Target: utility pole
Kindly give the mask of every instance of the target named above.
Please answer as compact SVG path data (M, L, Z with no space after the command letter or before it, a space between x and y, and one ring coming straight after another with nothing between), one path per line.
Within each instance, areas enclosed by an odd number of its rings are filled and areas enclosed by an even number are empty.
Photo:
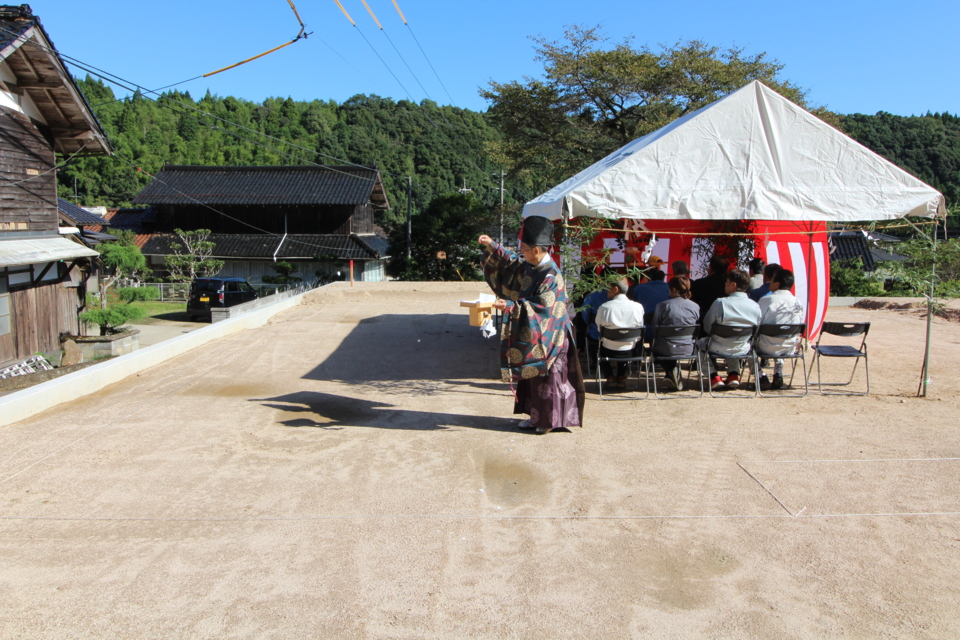
M504 181L505 173L502 169L499 173L500 181L500 207L499 238L499 243L503 245L504 209Z
M411 244L412 222L412 176L408 176L407 193L407 213L406 236L406 257L409 262L411 256Z

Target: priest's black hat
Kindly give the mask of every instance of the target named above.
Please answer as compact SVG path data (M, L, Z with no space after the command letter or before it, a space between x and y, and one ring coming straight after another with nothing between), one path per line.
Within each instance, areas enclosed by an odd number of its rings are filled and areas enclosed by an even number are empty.
M554 243L554 226L552 221L546 217L538 216L532 216L524 219L521 230L520 241L530 246L552 246Z

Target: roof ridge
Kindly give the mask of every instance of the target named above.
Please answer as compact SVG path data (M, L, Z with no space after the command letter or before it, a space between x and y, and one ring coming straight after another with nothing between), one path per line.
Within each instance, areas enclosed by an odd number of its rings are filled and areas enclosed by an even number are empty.
M377 166L353 165L181 165L165 164L161 170L190 171L242 171L246 170L267 171L348 171L353 170L378 171Z

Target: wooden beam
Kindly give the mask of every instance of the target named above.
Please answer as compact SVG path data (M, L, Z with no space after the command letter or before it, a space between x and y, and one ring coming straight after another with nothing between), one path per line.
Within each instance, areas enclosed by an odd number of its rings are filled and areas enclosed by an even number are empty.
M52 89L63 87L63 84L59 82L39 81L26 81L22 80L18 83L21 88Z

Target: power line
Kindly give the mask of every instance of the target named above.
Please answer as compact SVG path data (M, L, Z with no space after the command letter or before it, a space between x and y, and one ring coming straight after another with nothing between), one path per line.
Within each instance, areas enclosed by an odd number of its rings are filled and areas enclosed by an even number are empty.
M197 112L203 115L283 144L344 164L364 168L368 167L319 152L270 135L206 112L193 105L185 103L160 93L156 103L164 106L162 100L174 103ZM27 44L58 55L71 61L75 66L111 83L131 92L138 90L153 94L158 91L146 89L134 82L127 80L109 72L61 53L29 40ZM253 143L280 154L305 162L319 166L329 167L281 151L224 129L210 125L199 118L195 118L203 125ZM402 178L407 176L396 174L381 169L382 173ZM15 35L4 27L0 26L0 30ZM175 112L183 115L187 114L175 110Z
M391 0L398 14L403 22L409 29L410 33L420 50L428 64L450 100L451 104L455 103L453 99L422 46L417 38L405 16L398 5L396 0Z
M197 204L202 206L222 216L259 232L263 234L277 238L283 237L281 234L268 231L257 226L223 212L208 204L201 201L169 184L156 176L144 170L132 161L124 157L120 154L115 154L114 157L134 168L138 173L142 173L150 178L159 182L165 186ZM329 250L331 247L306 242L290 238L286 233L286 242L298 244L312 248L319 249Z

